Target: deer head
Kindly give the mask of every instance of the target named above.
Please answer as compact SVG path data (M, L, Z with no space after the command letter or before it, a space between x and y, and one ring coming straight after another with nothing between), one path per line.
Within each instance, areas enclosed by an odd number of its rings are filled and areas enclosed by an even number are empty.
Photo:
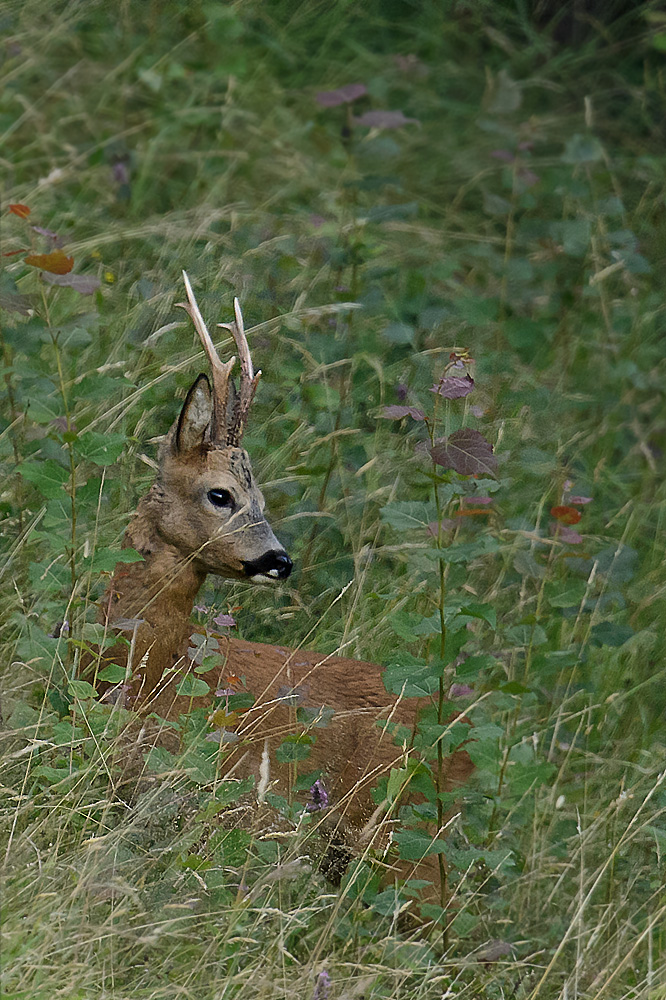
M275 580L288 578L293 563L273 532L264 515L265 501L253 477L249 456L240 444L260 373L254 373L239 303L234 299L234 323L218 325L230 331L235 341L241 364L240 386L237 392L231 374L236 358L221 362L197 304L188 276L183 272L188 303L178 304L189 313L211 364L212 386L206 374L200 374L190 389L180 414L165 439L159 458L159 473L153 495L158 507L158 530L163 539L192 561L198 569L232 578L249 578L253 580Z

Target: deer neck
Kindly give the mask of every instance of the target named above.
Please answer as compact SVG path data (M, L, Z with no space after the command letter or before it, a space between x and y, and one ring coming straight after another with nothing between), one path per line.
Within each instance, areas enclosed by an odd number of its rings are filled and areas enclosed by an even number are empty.
M143 562L118 563L104 599L103 616L110 626L117 624L127 630L130 622L120 624L123 619L143 621L139 629L139 656L148 651L147 673L153 686L165 668L171 665L185 653L192 628L190 617L194 601L207 573L161 537L158 527L159 507L164 498L156 484L140 502L125 535L122 548L135 548L143 557Z

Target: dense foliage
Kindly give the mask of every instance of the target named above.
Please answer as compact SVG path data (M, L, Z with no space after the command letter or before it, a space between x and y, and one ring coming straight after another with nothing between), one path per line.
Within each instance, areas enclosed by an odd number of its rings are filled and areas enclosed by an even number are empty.
M0 153L4 175L0 291L3 373L1 392L3 697L4 997L140 997L661 997L666 950L663 615L663 249L666 234L664 130L666 19L652 4L638 5L614 25L591 21L574 48L505 5L206 3L16 4L1 13ZM298 769L299 801L271 800L282 819L273 834L225 819L251 787L218 779L218 752L201 713L181 722L181 754L153 751L140 784L122 783L122 731L128 719L75 674L80 653L104 641L96 606L115 564L129 515L155 474L155 437L165 432L204 359L178 303L185 267L210 321L230 320L232 296L240 296L256 363L265 371L245 441L270 506L271 521L297 567L280 591L210 579L196 618L200 628L229 613L248 639L335 651L385 664L388 691L433 696L409 757L381 788L399 818L392 849L409 861L444 851L442 906L424 905L429 928L412 931L405 918L424 885L393 886L379 878L380 858L356 857L337 890L319 872L303 798L317 776L307 773L307 742L296 733L282 752ZM468 726L445 722L453 709L473 720L475 775L457 796L438 787L443 756L471 735ZM408 783L424 792L422 807L400 804Z

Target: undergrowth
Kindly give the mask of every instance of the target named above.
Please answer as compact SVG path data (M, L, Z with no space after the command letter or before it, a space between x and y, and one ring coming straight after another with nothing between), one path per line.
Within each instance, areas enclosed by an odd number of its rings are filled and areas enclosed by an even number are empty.
M663 248L666 237L663 126L666 19L653 4L638 5L613 24L592 23L578 46L563 44L511 6L242 3L87 3L6 5L2 13L0 124L3 188L0 300L3 358L2 487L3 993L7 998L336 997L661 997L665 988L663 558ZM309 835L314 812L276 798L283 815L274 833L231 820L252 788L221 778L203 714L183 722L180 754L148 757L143 781L129 790L121 781L123 709L102 703L76 672L81 652L104 641L97 610L132 510L155 476L156 438L167 430L204 359L177 304L185 268L207 318L229 321L233 295L241 298L254 357L264 373L245 440L276 531L295 562L295 574L279 591L209 579L201 615L231 614L247 639L323 650L383 663L389 692L432 697L409 758L379 788L399 819L391 850L405 861L442 857L439 905L424 903L425 929L406 923L423 884L388 885L368 851L354 858L338 888L324 879ZM441 790L444 756L469 737L475 775L455 796ZM424 795L423 806L401 805L401 791L412 782ZM452 711L465 713L475 728L447 722Z

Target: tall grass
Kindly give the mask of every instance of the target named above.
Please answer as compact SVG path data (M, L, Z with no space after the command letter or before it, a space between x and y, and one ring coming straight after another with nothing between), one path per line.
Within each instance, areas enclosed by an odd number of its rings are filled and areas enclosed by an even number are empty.
M394 997L661 997L664 988L664 671L663 316L664 166L662 123L666 27L657 7L640 4L623 26L593 26L582 48L561 47L510 6L122 3L115 9L88 2L6 5L3 16L0 154L4 176L0 292L3 353L2 622L4 996L11 997ZM124 718L97 703L75 675L79 652L98 640L96 609L132 509L154 476L155 437L165 432L204 360L175 304L183 267L192 275L204 314L226 320L234 293L240 296L263 380L246 441L277 532L297 564L293 582L278 593L211 579L201 600L207 607L234 608L240 632L250 639L336 651L418 672L440 649L440 561L428 523L448 516L446 580L446 614L484 607L465 627L474 659L456 663L451 702L475 723L475 776L458 797L460 815L448 830L448 929L408 930L409 892L378 882L370 855L355 859L338 889L325 881L301 816L287 811L273 828L239 812L245 803L197 750L198 718L190 721L180 757L149 760L139 782L123 783L118 760ZM431 516L432 475L420 422L377 419L387 403L427 408L452 351L474 357L475 392L459 406L439 410L439 435L473 425L492 441L500 464L487 513L468 516L459 494ZM100 280L92 295L47 283L19 250L47 253L55 243L32 225L57 233L77 272ZM315 95L354 82L368 89L356 102L324 107ZM370 128L354 121L368 111L400 111L415 123ZM402 807L400 830L412 831L423 818Z

